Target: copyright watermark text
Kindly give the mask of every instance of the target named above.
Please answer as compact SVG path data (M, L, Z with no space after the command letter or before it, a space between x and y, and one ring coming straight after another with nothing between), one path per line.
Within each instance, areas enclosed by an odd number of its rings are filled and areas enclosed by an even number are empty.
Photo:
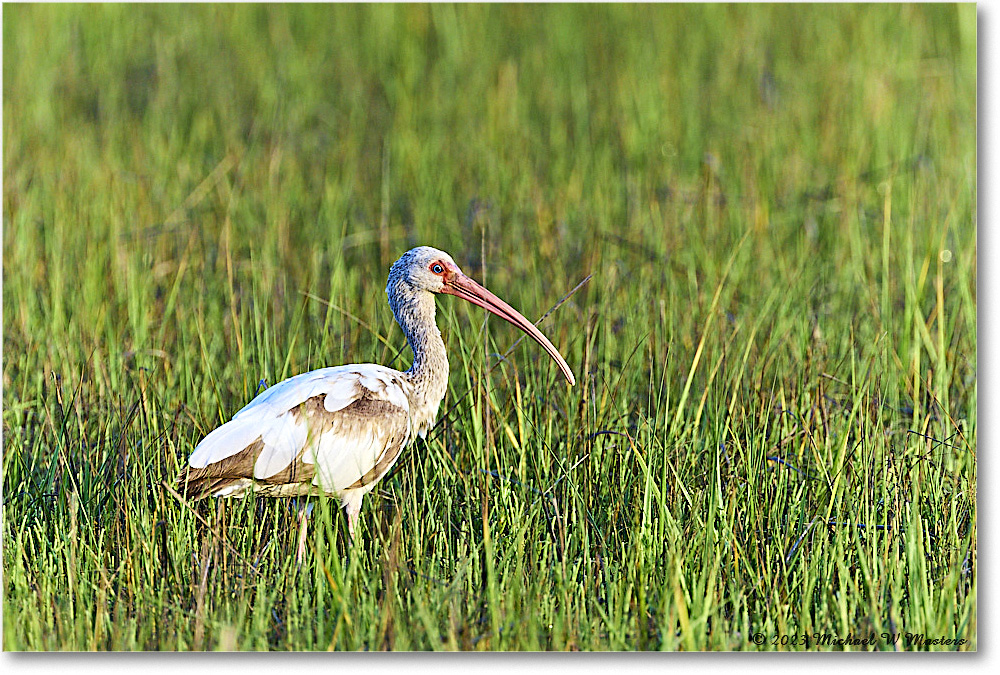
M846 646L863 647L872 647L893 645L904 648L918 648L935 645L944 646L961 646L969 643L969 639L961 638L931 636L921 633L911 633L907 632L891 633L848 634L847 636L840 636L832 633L822 632L791 634L767 634L758 631L749 637L753 644L760 646L768 645L775 646L828 647Z

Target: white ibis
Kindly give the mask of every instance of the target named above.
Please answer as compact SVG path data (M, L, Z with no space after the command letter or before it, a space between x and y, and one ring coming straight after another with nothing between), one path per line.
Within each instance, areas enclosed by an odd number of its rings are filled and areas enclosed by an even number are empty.
M448 362L442 336L436 325L434 293L446 293L460 297L499 316L526 332L548 352L572 386L576 382L570 367L550 341L519 312L462 272L449 254L424 245L407 251L390 269L386 291L391 309L414 354L413 366L405 372L374 364L347 365L323 368L289 378L263 391L226 423L209 433L196 447L177 481L192 498L242 496L252 491L268 496L285 497L324 493L338 497L347 514L350 537L353 541L363 498L391 468L403 450L417 435L423 437L433 424L448 384ZM305 541L300 538L300 558Z

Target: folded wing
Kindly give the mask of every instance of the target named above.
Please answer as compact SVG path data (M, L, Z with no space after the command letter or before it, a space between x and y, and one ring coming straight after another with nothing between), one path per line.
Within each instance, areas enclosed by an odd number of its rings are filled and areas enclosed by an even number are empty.
M265 390L227 423L214 430L199 443L177 481L193 497L239 495L251 490L279 496L307 494L318 490L337 495L371 486L388 471L412 436L406 382L392 369L366 364L321 369L293 377Z

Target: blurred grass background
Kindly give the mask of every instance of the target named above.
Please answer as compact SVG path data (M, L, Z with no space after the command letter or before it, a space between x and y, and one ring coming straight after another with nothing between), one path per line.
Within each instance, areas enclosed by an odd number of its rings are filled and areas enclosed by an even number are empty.
M509 5L247 6L7 5L3 25L3 537L5 649L799 649L841 636L907 632L976 642L976 17L974 5ZM410 449L363 509L365 543L347 550L336 503L318 501L306 562L294 568L295 516L284 502L252 499L187 507L163 488L199 439L251 399L260 384L329 364L372 361L406 368L411 357L383 299L388 264L417 243L444 248L470 273L532 318L540 316L589 273L595 277L542 324L581 380L570 390L534 344L497 359L516 338L513 330L447 298L438 303L453 370L443 420L429 440ZM879 639L878 649L955 649L956 645L924 645Z

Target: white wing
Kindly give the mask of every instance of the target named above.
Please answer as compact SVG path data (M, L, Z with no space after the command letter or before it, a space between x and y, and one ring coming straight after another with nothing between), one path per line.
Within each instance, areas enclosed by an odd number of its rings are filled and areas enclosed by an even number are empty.
M292 377L264 391L226 423L205 437L190 456L187 480L202 483L211 494L229 493L236 484L246 486L251 478L275 486L296 484L309 481L330 493L373 483L386 471L410 437L408 384L397 371L373 364L324 368Z

